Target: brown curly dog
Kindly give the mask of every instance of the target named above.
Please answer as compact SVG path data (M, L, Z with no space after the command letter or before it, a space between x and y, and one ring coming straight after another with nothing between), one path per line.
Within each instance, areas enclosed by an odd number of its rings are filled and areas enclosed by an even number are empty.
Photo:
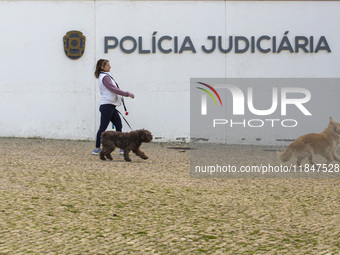
M144 152L139 149L143 142L149 142L153 139L151 132L145 129L135 130L137 131L126 132L106 131L102 133L101 138L102 149L100 153L100 159L105 160L105 157L110 160L112 160L111 153L117 147L124 150L124 157L125 161L132 161L129 157L130 150L138 156L145 160L148 159Z

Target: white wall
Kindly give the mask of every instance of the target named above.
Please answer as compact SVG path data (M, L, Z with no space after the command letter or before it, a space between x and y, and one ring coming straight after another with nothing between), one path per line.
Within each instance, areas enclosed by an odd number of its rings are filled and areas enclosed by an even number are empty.
M163 137L159 140L174 140L180 137L189 138L190 125L189 121L190 79L194 77L211 78L219 77L238 78L258 77L263 78L339 78L340 19L338 13L340 2L267 2L181 1L0 1L0 51L1 55L0 68L0 136L30 137L34 136L63 139L94 139L99 123L99 94L93 72L96 61L100 58L106 58L110 60L114 77L123 89L135 93L136 99L125 99L129 113L128 120L134 129L143 128L150 129L155 137ZM232 53L224 54L217 51L209 54L201 52L201 45L207 44L207 36L243 36L248 37L265 35L276 36L280 41L286 30L289 38L302 35L316 37L325 36L333 52L305 53L249 53L238 54ZM198 52L141 54L137 52L129 54L124 53L118 48L104 52L104 36L114 36L120 39L125 36L142 37L146 48L151 48L152 34L157 31L156 38L166 35L178 37L180 41L189 35ZM80 30L86 37L86 46L84 56L78 60L69 60L64 53L62 37L70 30ZM126 124L123 130L128 131Z
M1 57L0 66L0 117L1 121L0 136L62 138L73 139L86 139L94 137L95 127L95 113L94 86L95 80L92 74L95 56L94 37L94 6L92 2L77 3L73 2L47 2L33 1L27 2L8 1L0 3L0 52ZM74 29L82 31L87 37L85 53L81 59L74 61L67 58L63 49L63 36L69 31ZM73 8L77 8L76 13Z

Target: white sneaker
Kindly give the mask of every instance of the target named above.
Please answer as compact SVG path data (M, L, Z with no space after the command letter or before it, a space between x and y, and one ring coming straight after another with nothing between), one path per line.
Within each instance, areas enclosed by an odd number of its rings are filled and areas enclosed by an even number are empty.
M99 149L94 149L92 153L94 155L98 155L100 153L101 149L102 148L97 148Z

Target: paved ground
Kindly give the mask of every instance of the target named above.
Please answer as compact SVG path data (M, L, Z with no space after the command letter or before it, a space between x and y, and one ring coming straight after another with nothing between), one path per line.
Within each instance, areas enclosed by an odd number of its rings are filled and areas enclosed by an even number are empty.
M146 162L132 155L132 163L124 162L118 152L114 152L114 161L100 161L98 157L91 155L94 142L33 139L20 139L0 138L0 254L204 254L340 254L340 180L335 178L327 179L304 178L290 179L278 178L256 179L247 178L229 179L191 179L189 173L190 150L169 149L169 147L184 145L151 143L141 147L150 157ZM230 154L240 155L246 149L253 159L260 155L266 158L276 158L276 152L255 147L231 146Z

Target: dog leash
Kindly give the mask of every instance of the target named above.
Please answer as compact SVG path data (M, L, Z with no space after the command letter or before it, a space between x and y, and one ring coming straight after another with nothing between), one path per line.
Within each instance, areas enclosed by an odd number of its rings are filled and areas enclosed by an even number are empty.
M116 109L116 110L121 116L124 120L131 130L132 132L132 129L130 125L126 119L121 112Z

